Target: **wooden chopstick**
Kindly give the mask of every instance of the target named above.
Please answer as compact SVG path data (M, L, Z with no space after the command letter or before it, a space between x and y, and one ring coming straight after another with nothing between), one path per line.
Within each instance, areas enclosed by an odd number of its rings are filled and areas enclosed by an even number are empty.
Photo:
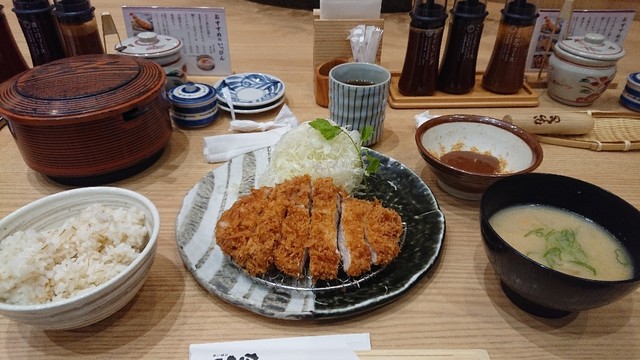
M612 111L598 111L588 110L586 112L595 118L617 118L636 119L640 119L640 113L636 112Z

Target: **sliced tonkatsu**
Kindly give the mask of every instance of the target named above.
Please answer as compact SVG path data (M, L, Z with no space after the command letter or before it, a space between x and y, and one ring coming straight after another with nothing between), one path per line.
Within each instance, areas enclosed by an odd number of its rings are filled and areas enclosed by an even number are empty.
M338 229L338 245L342 258L343 269L348 276L359 276L371 269L371 265L372 255L371 250L365 239L365 221L366 213L369 207L367 201L354 198L346 198L342 200L340 223Z
M255 238L258 225L262 220L262 212L268 205L267 199L272 189L268 187L264 187L257 189L253 189L250 194L239 198L232 206L222 214L216 226L215 234L217 243L223 252L227 254L244 269L248 258L246 248L247 243L258 241Z
M297 177L276 186L284 187L283 192L289 200L285 216L282 221L281 234L280 240L275 249L274 258L275 265L279 270L288 275L296 277L301 277L303 273L306 256L306 247L309 238L311 195L311 179L309 175Z
M400 215L395 211L390 209L384 208L377 199L372 202L368 202L369 208L366 213L365 224L365 238L371 249L372 256L371 259L373 264L378 265L386 265L396 258L400 250L400 241L403 231L402 221Z
M246 259L244 261L244 267L246 271L252 275L260 275L265 273L273 266L274 260L274 252L281 238L281 229L284 217L285 217L289 201L286 187L274 187L269 194L267 198L261 197L256 201L266 201L265 205L259 206L263 209L257 226L255 236L250 237L245 246Z
M312 278L319 280L328 280L337 278L340 261L341 257L337 247L338 229L340 214L340 205L341 197L346 197L347 195L345 191L335 186L331 178L321 178L313 181L312 186L312 201L310 234L308 247L309 263L309 272Z
M263 275L274 267L284 274L294 277L310 276L314 281L338 279L340 268L349 276L358 277L371 270L373 265L387 266L399 253L403 229L401 216L395 211L384 207L378 200L370 201L349 197L345 190L334 185L332 178L311 179L309 175L294 178L272 187L264 187L252 190L250 194L241 197L219 217L215 232L216 240L221 250L248 273L255 276Z

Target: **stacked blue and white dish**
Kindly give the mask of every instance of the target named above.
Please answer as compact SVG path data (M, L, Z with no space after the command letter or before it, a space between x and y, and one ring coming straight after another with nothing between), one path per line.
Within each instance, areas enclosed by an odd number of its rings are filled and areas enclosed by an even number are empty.
M627 79L627 83L620 97L620 102L626 107L632 110L640 112L640 72L636 72L629 75Z
M226 77L215 84L217 95L218 106L225 111L231 111L232 107L234 112L244 114L250 114L259 113L275 109L284 103L285 99L285 85L281 80L272 75L261 73L240 73ZM224 95L227 93L228 98Z
M217 118L219 114L217 100L217 93L214 87L206 84L189 82L185 84L175 87L168 92L167 96L171 104L170 115L171 118L177 126L188 128L196 128L206 126L214 122Z

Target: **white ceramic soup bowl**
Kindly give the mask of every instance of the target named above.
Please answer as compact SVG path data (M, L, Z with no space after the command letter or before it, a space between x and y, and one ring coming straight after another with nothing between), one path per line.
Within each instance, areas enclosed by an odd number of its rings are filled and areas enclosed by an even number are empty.
M19 322L43 329L70 329L79 328L95 323L108 317L126 305L139 291L146 279L155 257L160 221L158 210L151 201L137 192L113 187L86 187L60 192L29 203L0 220L0 243L8 236L16 232L31 229L39 231L46 229L59 227L66 219L76 216L84 209L93 204L100 204L114 208L129 208L135 206L143 211L149 234L148 242L137 257L122 271L106 282L84 293L67 299L41 304L16 305L0 302L0 314Z

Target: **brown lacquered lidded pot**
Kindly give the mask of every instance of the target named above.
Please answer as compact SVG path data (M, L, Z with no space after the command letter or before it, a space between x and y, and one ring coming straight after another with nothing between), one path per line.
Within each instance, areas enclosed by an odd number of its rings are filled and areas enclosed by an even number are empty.
M111 182L138 172L154 162L159 156L170 138L172 129L168 111L168 104L164 98L165 73L159 65L147 60L113 55L84 55L59 60L36 67L0 85L0 113L5 117L24 160L32 168L60 182L83 185Z

